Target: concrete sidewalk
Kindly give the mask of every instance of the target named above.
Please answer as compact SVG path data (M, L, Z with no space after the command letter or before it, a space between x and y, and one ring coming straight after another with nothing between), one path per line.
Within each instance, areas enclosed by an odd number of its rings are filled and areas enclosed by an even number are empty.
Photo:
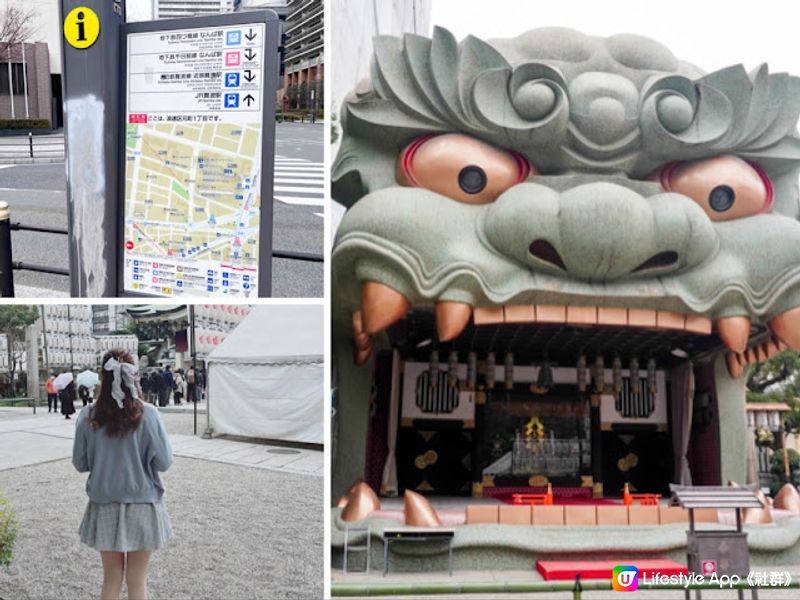
M48 413L40 408L35 416L29 407L1 407L0 412L0 471L64 459L72 457L72 442L74 435L75 419L66 419L60 414ZM256 443L250 443L216 438L206 440L196 436L169 433L175 456L216 462L258 469L319 477L324 477L324 453L319 451Z

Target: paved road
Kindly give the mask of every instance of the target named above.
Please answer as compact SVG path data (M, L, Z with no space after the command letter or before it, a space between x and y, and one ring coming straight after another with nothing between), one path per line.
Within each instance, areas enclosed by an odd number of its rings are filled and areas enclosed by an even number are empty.
M274 225L274 248L279 249L323 253L322 187L323 125L277 124L276 155L276 197L284 199L275 202ZM10 202L13 220L29 224L44 224L66 228L66 181L63 163L42 165L3 166L0 170L0 199ZM273 274L273 295L277 297L322 297L323 291L324 265L276 259ZM68 268L67 237L27 232L15 232L12 236L15 260ZM16 286L29 286L40 289L27 290L29 295L69 294L69 278L17 270L15 277Z
M323 581L323 525L322 508L323 478L320 474L299 474L288 465L270 467L251 462L255 451L238 452L238 442L192 438L177 432L188 429L191 414L166 414L164 420L175 448L176 459L164 478L167 490L165 500L175 535L166 548L154 554L149 581L151 598L321 598ZM14 505L20 525L14 560L9 568L0 567L0 598L30 600L37 598L81 598L98 597L102 570L98 553L80 543L77 532L86 501L84 486L85 476L75 472L69 460L73 422L45 412L32 417L25 409L0 409L0 492ZM194 447L193 457L178 449ZM286 454L272 454L278 460L287 460ZM238 465L233 454L245 458Z

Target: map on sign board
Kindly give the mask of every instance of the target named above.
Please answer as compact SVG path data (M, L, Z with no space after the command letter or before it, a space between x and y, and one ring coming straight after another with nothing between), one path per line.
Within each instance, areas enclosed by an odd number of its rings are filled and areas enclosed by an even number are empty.
M244 297L257 296L261 193L263 82L265 24L211 27L130 34L127 41L127 65L124 233L124 291L163 296L215 296Z

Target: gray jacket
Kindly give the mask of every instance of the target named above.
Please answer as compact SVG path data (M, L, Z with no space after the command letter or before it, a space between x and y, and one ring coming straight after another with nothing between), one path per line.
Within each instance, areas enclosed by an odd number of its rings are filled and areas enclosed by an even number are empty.
M170 467L173 458L171 445L161 417L155 407L144 403L144 413L141 422L135 431L120 437L111 437L105 434L103 427L93 431L90 423L91 405L84 407L78 416L73 449L73 465L80 472L89 472L86 488L90 500L99 503L148 503L160 501L165 489L159 475Z

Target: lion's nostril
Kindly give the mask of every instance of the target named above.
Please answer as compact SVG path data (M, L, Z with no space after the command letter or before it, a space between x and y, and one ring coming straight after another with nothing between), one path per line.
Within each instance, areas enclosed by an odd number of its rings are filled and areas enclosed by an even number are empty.
M541 260L549 263L563 270L567 269L559 253L551 243L542 239L538 239L531 243L529 247L529 251L531 255Z
M634 272L646 271L647 270L670 267L674 265L678 262L678 254L674 251L665 251L655 255L637 267Z

